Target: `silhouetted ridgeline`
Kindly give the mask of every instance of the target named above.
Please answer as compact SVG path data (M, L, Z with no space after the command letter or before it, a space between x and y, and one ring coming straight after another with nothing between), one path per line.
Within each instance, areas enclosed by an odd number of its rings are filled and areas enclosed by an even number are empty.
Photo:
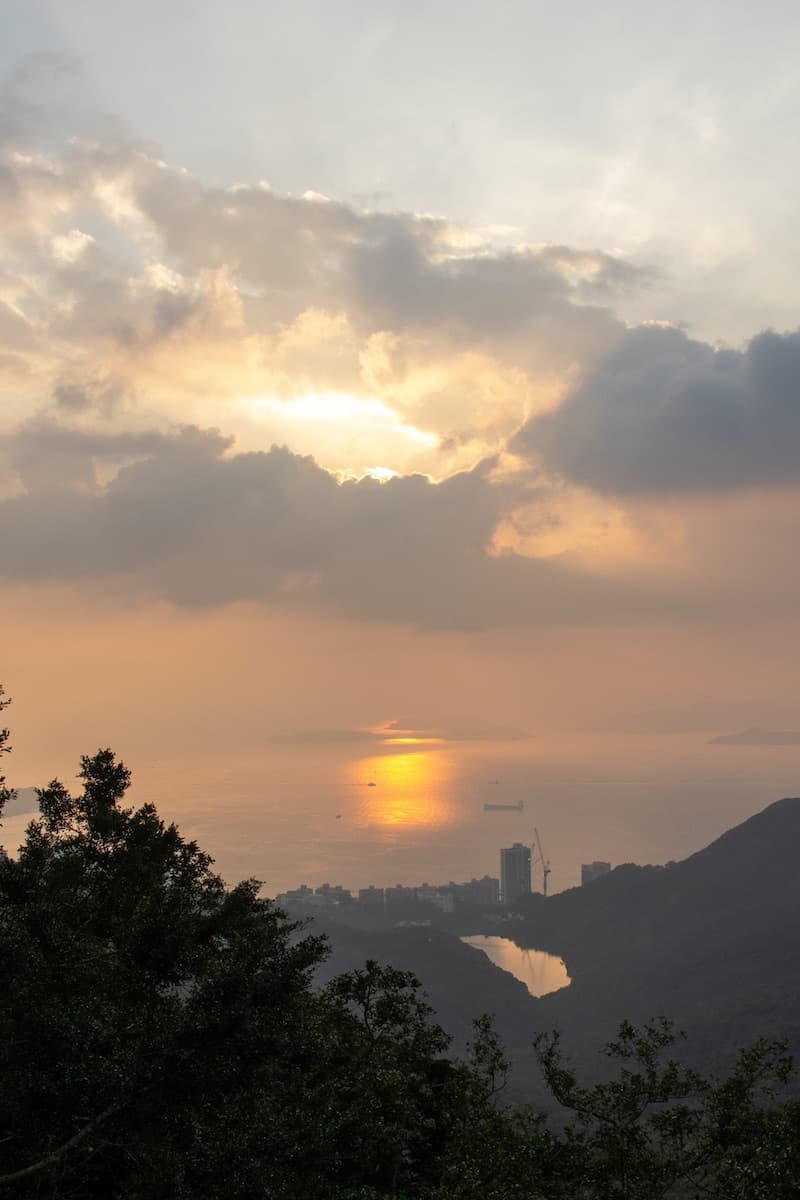
M563 954L575 984L568 991L542 1000L543 1012L576 1038L587 1032L593 1037L613 1027L621 1005L635 1021L642 1013L666 1012L688 1030L694 1049L709 1062L726 1059L734 1047L764 1031L787 1036L800 1050L800 944L797 937L800 902L800 799L790 798L775 803L686 860L663 868L623 866L586 889L559 894L545 904L526 901L518 940Z
M546 950L565 958L573 986L536 1001L521 986L487 963L483 955L432 929L363 932L330 927L335 952L325 972L339 970L365 954L415 970L424 983L441 1022L460 1040L465 1036L467 1015L482 1010L496 1011L501 1032L509 1044L524 1090L536 1084L528 1047L534 1031L559 1027L567 1045L588 1067L598 1043L610 1037L621 1019L644 1020L656 1013L671 1017L688 1033L687 1056L709 1068L727 1067L736 1048L764 1033L787 1037L800 1057L800 801L791 797L775 803L686 860L663 867L623 865L590 885L547 898L533 894L516 905L520 918L501 931L521 945Z
M422 981L427 998L453 1038L455 1049L463 1054L473 1035L472 1020L480 1012L491 1011L496 1014L498 1032L509 1045L517 1041L521 1030L525 1032L525 1046L529 1047L533 1029L538 1028L537 1009L538 1001L530 995L525 985L507 972L498 970L483 952L467 945L451 934L431 926L376 930L362 930L339 924L326 918L314 918L314 928L328 933L333 952L317 971L318 982L326 982L341 972L357 968L367 959L413 971Z

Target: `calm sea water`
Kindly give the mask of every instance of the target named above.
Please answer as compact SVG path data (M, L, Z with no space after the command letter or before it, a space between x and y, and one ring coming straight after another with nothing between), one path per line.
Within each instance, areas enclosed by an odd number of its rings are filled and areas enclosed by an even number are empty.
M765 756L702 746L692 757L663 740L640 745L638 762L631 759L630 747L597 740L561 749L530 742L515 744L392 745L360 753L354 746L266 746L259 755L195 758L188 762L127 760L134 773L133 802L154 801L162 814L214 855L218 868L229 882L251 875L264 881L269 896L299 884L341 883L347 887L457 881L499 872L499 849L516 841L531 843L537 826L552 868L551 891L578 885L581 860L661 862L691 853L734 824L796 788L797 753ZM13 853L28 818L14 815L5 822L1 840ZM484 812L486 803L523 804L523 811ZM534 890L541 889L541 868L534 868ZM37 780L11 780L21 786Z

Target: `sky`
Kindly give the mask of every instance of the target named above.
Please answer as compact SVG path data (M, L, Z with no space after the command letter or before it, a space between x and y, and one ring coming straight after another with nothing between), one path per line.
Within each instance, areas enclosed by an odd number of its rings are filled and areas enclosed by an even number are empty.
M74 775L79 755L111 743L132 766L138 790L205 837L227 873L266 873L287 887L300 870L359 882L385 871L494 871L497 845L538 822L547 838L556 886L569 886L581 858L663 860L688 852L787 791L798 791L800 380L798 119L800 18L795 5L578 4L300 0L296 3L6 0L0 58L0 603L5 634L1 679L14 699L12 781L23 787ZM491 777L526 806L524 824L488 828L476 818ZM369 804L346 789L377 784Z

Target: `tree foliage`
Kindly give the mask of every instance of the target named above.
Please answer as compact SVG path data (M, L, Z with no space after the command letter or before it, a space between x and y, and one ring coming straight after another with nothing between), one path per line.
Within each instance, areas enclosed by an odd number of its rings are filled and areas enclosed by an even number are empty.
M536 1051L553 1096L573 1114L566 1131L552 1132L540 1113L503 1103L508 1064L489 1017L478 1018L469 1062L454 1060L413 975L371 962L318 988L312 981L327 945L267 901L254 879L226 888L206 853L159 817L152 805L128 806L129 772L110 749L82 759L78 795L56 780L39 792L39 810L16 857L0 854L0 1022L0 1196L119 1200L503 1200L649 1198L702 1194L756 1200L794 1196L787 1182L800 1174L798 1108L771 1102L765 1090L786 1078L790 1066L781 1048L766 1041L748 1050L726 1081L709 1081L663 1057L675 1037L665 1021L637 1030L626 1024L608 1049L619 1068L613 1079L591 1088L580 1087L554 1036L537 1039ZM8 730L1 730L0 754L8 749ZM0 777L0 806L8 791Z
M0 860L0 952L9 984L0 1002L3 1027L13 1034L0 1045L0 1124L6 1176L58 1156L34 1174L62 1175L67 1195L77 1171L88 1194L113 1194L121 1179L128 1195L194 1195L215 1165L224 1139L233 1179L226 1195L249 1194L239 1182L246 1156L236 1161L237 1143L252 1121L236 1122L237 1112L260 1102L293 1066L310 972L321 951L319 939L298 937L284 916L258 897L258 884L247 880L229 891L212 871L209 857L160 820L152 806L123 807L130 774L108 749L81 762L82 795L74 797L56 780L39 794L40 818L31 824L18 857ZM211 1118L218 1101L221 1119Z
M0 859L0 953L6 984L0 996L0 1079L0 1193L73 1197L226 1197L358 1198L437 1194L445 1161L454 1161L479 1114L479 1072L447 1059L448 1038L432 1020L413 975L370 963L320 989L312 988L312 974L326 952L324 939L310 935L264 898L253 879L227 889L204 852L162 821L152 805L126 806L130 774L107 748L81 760L81 792L74 796L57 780L39 792L39 811L17 856Z
M760 1200L796 1197L800 1168L800 1105L787 1101L774 1107L775 1091L787 1083L793 1068L784 1043L764 1038L741 1052L731 1074L722 1080L702 1075L664 1055L681 1036L663 1017L638 1028L623 1021L617 1037L604 1048L617 1069L606 1081L583 1088L563 1057L558 1034L539 1035L533 1044L551 1094L571 1116L558 1147L560 1161L552 1194L578 1200L663 1200L702 1196L718 1200Z
M0 770L0 818L1 820L6 805L14 796L13 790L8 788L4 774ZM9 744L10 732L8 728L2 727L0 730L0 755L5 754L10 752L11 748ZM0 714L8 707L11 701L5 698L4 688L0 684Z

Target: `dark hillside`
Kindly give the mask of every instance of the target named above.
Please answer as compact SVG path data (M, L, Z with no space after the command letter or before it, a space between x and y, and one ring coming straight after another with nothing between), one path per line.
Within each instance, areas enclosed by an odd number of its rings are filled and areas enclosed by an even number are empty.
M704 945L710 936L737 939L743 933L771 925L773 918L796 911L800 896L800 799L780 800L684 861L662 867L623 865L586 887L571 889L546 900L533 894L517 907L525 919L515 940L534 937L539 947L558 949L583 976L619 957L626 961L642 953L655 957L671 953L671 943Z
M624 1014L636 1019L660 1012L678 1020L711 1062L726 1060L733 1047L764 1032L785 1035L800 1045L800 798L778 801L689 858L662 868L623 866L586 887L561 894L545 901L533 895L523 908L523 921L515 929L515 940L563 954L574 982L570 990L542 1000L542 1011L582 1043L607 1033Z
M611 1036L624 1017L638 1022L659 1014L672 1018L688 1033L687 1056L704 1067L726 1069L737 1048L763 1034L787 1036L800 1059L800 798L780 800L687 859L664 867L623 865L590 885L547 898L531 894L503 931L520 945L547 950L565 958L573 986L536 1001L521 985L450 934L429 927L366 931L329 925L334 954L324 969L326 976L372 958L413 970L420 977L441 1022L454 1035L459 1051L468 1038L471 1016L492 1010L515 1062L520 1086L535 1095L537 1078L529 1048L534 1032L559 1027L578 1062L597 1065L596 1048Z
M472 1019L485 1011L496 1012L499 1031L507 1043L516 1042L520 1032L536 1026L539 1001L531 996L524 985L508 973L497 969L483 953L448 934L431 927L407 927L378 931L363 931L315 918L315 928L327 933L331 939L332 955L317 971L319 982L326 982L338 973L361 967L366 959L412 971L423 981L427 999L442 1019L454 1042L454 1050L463 1055L472 1036Z

